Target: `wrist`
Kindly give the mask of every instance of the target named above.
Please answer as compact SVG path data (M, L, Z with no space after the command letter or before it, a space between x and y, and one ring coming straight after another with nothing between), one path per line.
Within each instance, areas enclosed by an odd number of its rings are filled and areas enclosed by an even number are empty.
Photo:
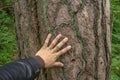
M45 66L44 60L39 56L36 56L34 57L39 64L40 64L41 68L44 68Z

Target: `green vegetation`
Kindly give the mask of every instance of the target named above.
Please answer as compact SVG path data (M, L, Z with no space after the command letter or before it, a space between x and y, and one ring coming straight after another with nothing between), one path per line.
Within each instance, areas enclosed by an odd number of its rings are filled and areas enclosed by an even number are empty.
M13 55L16 51L16 42L14 28L14 20L12 14L11 0L1 0L0 3L0 66L13 60ZM111 8L113 19L113 26L112 41L112 58L111 73L111 80L120 80L120 0L111 0Z
M113 25L112 40L112 58L111 73L111 80L120 80L120 0L111 0L111 7L113 18Z
M11 1L9 0L2 0L4 1L0 1L0 65L2 65L11 61L12 59L13 61L13 53L15 53L16 47L16 43L14 29L14 20L11 12L13 11L10 11L11 7L10 4L11 6Z

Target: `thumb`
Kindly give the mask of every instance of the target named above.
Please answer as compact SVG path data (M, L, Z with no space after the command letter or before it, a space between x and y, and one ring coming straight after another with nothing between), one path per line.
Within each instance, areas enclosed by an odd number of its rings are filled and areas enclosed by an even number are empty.
M63 67L65 65L63 63L59 62L55 62L53 65L53 66L58 67Z

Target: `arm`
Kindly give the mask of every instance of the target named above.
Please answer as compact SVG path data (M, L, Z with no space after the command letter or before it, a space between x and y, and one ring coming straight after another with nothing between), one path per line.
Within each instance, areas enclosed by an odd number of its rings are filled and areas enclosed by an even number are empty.
M61 67L63 67L63 63L59 62L56 62L57 58L61 55L65 53L72 48L70 47L72 46L68 46L60 50L59 50L68 40L68 38L64 38L61 42L57 44L58 40L63 36L60 34L52 41L50 45L48 45L51 38L51 34L50 33L47 37L43 46L36 54L35 57L30 58L26 59L24 59L14 62L7 64L0 68L0 80L32 80L37 76L40 71L40 68L47 68L56 66Z
M33 80L34 78L35 77L36 77L39 72L41 67L42 67L41 64L39 64L38 60L35 58L27 58L29 59L24 59L14 62L10 62L12 63L7 64L0 68L0 80Z

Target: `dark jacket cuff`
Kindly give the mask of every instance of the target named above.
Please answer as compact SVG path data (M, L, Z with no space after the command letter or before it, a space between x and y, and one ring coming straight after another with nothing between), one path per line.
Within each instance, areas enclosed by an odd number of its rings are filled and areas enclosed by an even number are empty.
M34 58L38 64L39 64L41 68L44 68L45 66L44 60L40 57L39 56L35 56Z

